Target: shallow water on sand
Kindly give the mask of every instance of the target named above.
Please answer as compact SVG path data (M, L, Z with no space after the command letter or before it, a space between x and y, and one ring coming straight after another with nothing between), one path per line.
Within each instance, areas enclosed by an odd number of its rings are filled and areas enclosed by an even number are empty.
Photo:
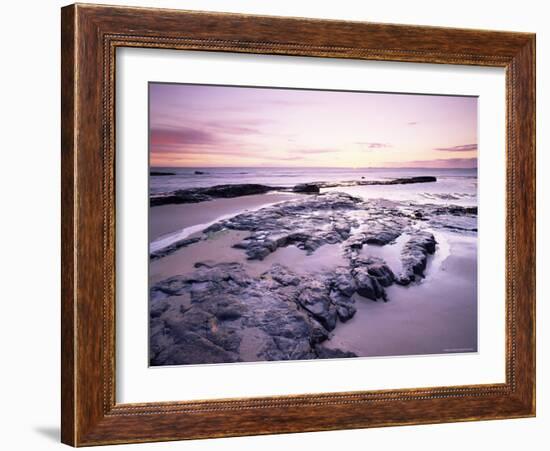
M260 208L267 205L274 203L298 198L301 195L295 193L273 192L273 193L245 196L227 199L214 199L210 201L192 204L166 205L151 207L149 215L149 238L151 243L159 238L190 227L196 227L202 224L206 228L208 224L222 217L235 215L247 211Z
M383 246L371 244L365 244L361 250L359 255L366 257L372 256L380 258L384 260L393 272L393 273L397 275L402 271L401 252L405 244L410 237L409 235L404 233L397 238L394 242Z
M235 244L241 241L249 233L241 231L223 231L217 233L207 240L200 241L187 247L182 248L175 252L160 259L150 262L149 269L149 280L151 286L162 280L178 275L186 274L195 270L195 263L208 261L218 263L241 262L245 261L246 257L243 251L232 247Z
M331 270L338 266L347 266L348 262L343 258L340 244L329 244L321 247L309 254L293 245L277 249L275 252L269 255L262 261L247 262L245 265L249 274L254 277L258 276L269 269L272 265L277 263L291 268L295 273L302 274L320 273Z
M238 262L242 264L249 275L253 277L258 277L265 272L274 264L279 264L290 267L293 271L299 274L318 273L330 270L337 266L344 266L349 263L343 258L340 244L326 245L309 254L293 245L280 248L261 261L256 260L252 261L247 260L244 250L233 248L233 245L239 242L249 234L244 231L230 231L226 230L213 235L207 240L198 242L150 263L150 281L151 285L170 277L193 272L195 263L208 261L218 263Z
M425 278L421 281L405 287L396 285L387 288L388 302L374 302L356 295L357 314L345 324L338 324L331 339L325 343L325 347L346 349L364 357L433 354L477 351L477 275L476 236L462 236L451 232L437 233L436 238L438 242L436 253L429 260Z

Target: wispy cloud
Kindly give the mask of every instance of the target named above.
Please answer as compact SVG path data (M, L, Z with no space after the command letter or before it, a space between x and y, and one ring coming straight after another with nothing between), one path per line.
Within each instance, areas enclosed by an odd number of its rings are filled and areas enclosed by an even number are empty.
M291 161L303 160L303 157L301 156L286 156L282 157L276 156L278 157L267 157L266 159L274 160L278 160Z
M336 149L328 148L305 148L301 149L295 149L291 151L294 152L301 154L310 154L314 155L317 154L321 154L332 153L337 151Z
M212 129L219 133L241 135L251 135L260 134L261 132L258 126L264 125L266 121L254 121L251 120L247 121L232 122L224 121L210 121L204 124L207 129Z
M174 146L193 145L209 145L214 144L218 141L215 134L204 130L187 127L180 127L176 129L166 128L161 128L151 129L150 141L153 148L159 148L167 149Z
M378 142L365 142L359 141L361 142L355 142L355 144L362 146L363 146L368 149L376 149L389 148L393 147L392 145L388 143Z
M413 126L418 124L418 122L416 121L409 121L411 122L407 122L407 125Z
M478 148L477 144L465 144L467 145L462 145L447 147L442 147L434 148L434 150L441 151L457 152L476 151Z
M247 124L240 125L232 123L224 123L211 121L207 123L194 124L185 126L180 125L176 126L152 127L150 133L150 138L151 150L153 153L160 152L188 152L193 150L199 148L203 151L210 149L224 148L225 149L250 147L247 137L262 135L259 129ZM224 153L230 153L225 150Z

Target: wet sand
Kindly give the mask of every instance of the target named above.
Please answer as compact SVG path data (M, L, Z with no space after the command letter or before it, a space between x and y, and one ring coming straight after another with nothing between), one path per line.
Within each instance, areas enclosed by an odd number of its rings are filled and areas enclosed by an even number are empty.
M175 232L182 229L200 224L206 224L215 220L220 217L232 214L237 214L244 211L257 208L267 204L298 198L300 194L275 192L266 194L244 196L236 198L224 199L215 199L210 201L193 204L167 205L151 207L149 217L149 239L152 241L164 235Z
M258 209L270 204L298 198L302 195L291 193L272 193L268 194L245 196L238 198L220 199L194 204L170 205L154 207L150 209L150 241L185 228L204 224L204 227L221 217L235 215L248 210ZM224 231L213 235L208 239L180 249L172 254L160 259L150 262L149 271L149 284L153 285L163 279L193 271L195 263L199 262L212 261L217 263L228 262L246 262L246 256L242 251L231 247L247 236L246 232ZM251 270L258 275L270 266L261 261L259 265L249 265ZM201 235L200 230L188 236L193 237Z
M425 279L406 287L395 285L387 288L389 302L374 302L356 295L357 314L346 323L338 325L333 333L333 337L325 343L325 347L346 349L364 357L381 356L440 354L459 352L477 352L477 276L476 237L459 235L451 232L439 233L435 236L439 243L436 252L429 260ZM380 247L378 255L383 257L384 247Z
M245 261L246 257L242 250L233 248L232 246L242 240L248 232L224 231L213 235L210 239L201 241L179 250L163 258L150 262L149 271L149 280L151 286L164 279L177 275L181 275L194 271L194 263L212 261L218 263L240 262Z
M195 263L211 261L217 263L226 263L233 262L242 263L246 269L247 273L253 277L258 277L276 263L291 267L297 274L318 273L329 270L337 266L344 266L348 263L342 256L339 244L323 246L310 255L293 245L281 248L261 261L256 260L252 261L247 260L244 251L231 247L242 240L249 233L238 231L230 231L226 230L215 234L208 239L191 245L163 258L150 262L150 281L151 285L170 277L187 273L193 271Z

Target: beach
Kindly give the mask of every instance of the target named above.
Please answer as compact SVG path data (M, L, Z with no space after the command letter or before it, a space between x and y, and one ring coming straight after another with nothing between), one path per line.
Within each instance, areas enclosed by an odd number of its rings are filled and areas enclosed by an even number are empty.
M151 197L170 196L169 203L150 207L150 353L151 365L221 363L245 361L394 356L477 352L477 180L475 171L363 170L267 171L248 168L181 171L158 168L155 173L173 174L151 176ZM239 189L233 184L238 173ZM250 191L263 193L246 195Z

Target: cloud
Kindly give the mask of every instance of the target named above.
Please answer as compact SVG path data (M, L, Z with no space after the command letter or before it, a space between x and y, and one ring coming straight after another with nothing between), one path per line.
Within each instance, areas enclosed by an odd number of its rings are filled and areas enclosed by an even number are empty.
M187 127L178 127L177 129L167 128L159 128L151 129L150 136L151 147L160 148L165 151L172 147L179 148L179 146L192 145L211 145L218 142L217 135L205 130Z
M236 149L241 149L248 146L241 138L261 134L259 130L246 124L242 125L228 123L208 122L210 123L188 125L186 126L159 126L150 128L150 141L152 153L162 152L167 153L171 152L174 153L189 152L198 149L204 153L211 149L215 152L219 149L224 149L222 153L228 153L232 147ZM239 150L234 153L238 154Z
M210 121L205 124L207 128L212 128L220 133L242 135L260 134L262 132L256 127L259 125L264 125L266 121L253 120L249 120L245 122L241 121L237 122L220 121Z
M246 161L251 160L282 161L292 161L303 160L304 156L300 155L276 154L266 152L264 149L253 146L235 148L229 147L212 147L204 146L202 147L191 147L183 151L160 150L152 153L152 157L156 160L165 160L178 161L182 162L192 160L211 159L230 158L237 161L237 159Z
M391 167L414 168L457 168L466 169L477 168L477 158L451 158L447 159L418 160L398 162L388 162L384 164L384 166Z
M471 144L461 145L449 147L444 147L434 148L434 150L441 151L458 152L475 151L479 148L478 147L476 143L475 144Z
M391 144L378 142L355 142L355 144L359 145L364 146L369 149L374 149L389 148L393 147Z
M418 124L418 122L416 121L409 121L411 122L407 122L407 125L413 126Z
M302 154L323 154L336 152L338 150L329 148L325 149L308 148L306 149L295 149L291 151L294 152Z
M286 156L284 157L264 157L265 159L272 160L277 160L292 161L303 160L303 157L301 156Z

